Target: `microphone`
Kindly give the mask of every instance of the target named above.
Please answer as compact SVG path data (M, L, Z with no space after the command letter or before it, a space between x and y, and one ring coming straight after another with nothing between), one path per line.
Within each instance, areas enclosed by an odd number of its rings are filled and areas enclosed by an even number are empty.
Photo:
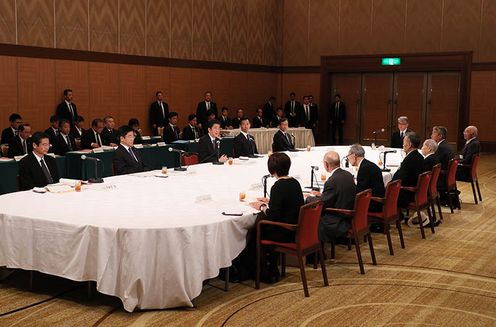
M84 160L89 160L94 162L95 164L94 178L88 178L88 181L91 183L102 183L104 182L103 179L98 177L98 162L100 162L100 160L99 158L91 157L87 156L83 154L82 156L81 154L81 158L84 162ZM85 166L84 166L85 168L87 167ZM88 175L87 172L86 175Z
M186 153L186 151L179 149L177 149L170 147L168 149L169 152L176 152L180 154Z
M91 157L87 156L83 154L82 156L81 154L81 159L84 160L92 160L98 162L101 160L99 158Z
M216 139L216 151L213 153L216 155L217 161L213 161L212 164L217 165L222 165L225 163L218 161L218 160L220 156L220 140L218 139Z
M341 161L341 165L345 167L346 168L350 167L349 166L349 161L347 156L346 156L342 158ZM343 163L344 161L344 165Z
M268 175L264 175L262 178L266 179L271 177L271 174L266 174Z
M317 170L318 172L319 168L318 166L312 166L310 167L314 170Z
M381 152L384 154L391 153L395 153L398 151L396 150L388 150Z
M374 134L382 133L386 131L384 130L386 129L382 128L378 130L371 132Z

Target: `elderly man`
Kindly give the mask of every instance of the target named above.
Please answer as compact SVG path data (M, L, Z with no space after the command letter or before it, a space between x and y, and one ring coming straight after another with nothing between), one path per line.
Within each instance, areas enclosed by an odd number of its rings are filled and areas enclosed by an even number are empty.
M28 124L21 124L18 128L18 135L11 139L9 143L8 156L10 159L16 156L25 155L32 151L32 143L29 139L31 136L31 126Z
M457 168L456 179L462 181L470 181L471 175L471 168L463 165L471 165L473 156L480 153L480 143L477 138L478 134L478 129L474 126L469 126L464 129L463 135L466 142L459 157L459 164L462 165Z
M409 124L409 120L408 117L404 116L400 116L397 120L397 124L398 130L393 133L391 139L391 147L394 148L402 148L403 144L403 139L406 134L407 133L412 131L408 129Z
M434 140L430 139L426 139L423 144L422 149L421 147L421 152L424 157L424 171L432 171L432 169L439 161L436 155L436 150L437 152L438 145Z
M442 166L442 168L437 187L440 194L440 201L442 205L447 206L449 202L448 195L446 191L447 187L446 182L446 175L449 163L449 162L453 157L453 153L451 147L446 140L447 136L447 128L443 126L434 126L431 135L431 139L437 142L438 146L436 153L438 159Z
M294 151L295 147L293 136L287 132L289 127L288 124L288 119L282 118L279 125L279 130L274 134L272 148L274 152L287 151Z
M306 202L311 202L316 200L320 200L324 203L324 208L353 209L356 190L353 175L347 171L340 168L340 158L338 153L334 151L328 151L324 157L324 165L325 169L330 175L324 186L322 194L315 191L312 192L313 196L307 198ZM351 226L351 221L349 217L334 213L330 214L324 210L319 225L319 239L323 242L334 242L340 238L344 237Z

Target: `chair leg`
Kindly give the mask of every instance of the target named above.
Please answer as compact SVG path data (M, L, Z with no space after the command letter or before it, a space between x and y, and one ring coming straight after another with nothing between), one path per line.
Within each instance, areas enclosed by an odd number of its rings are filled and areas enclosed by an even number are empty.
M431 209L429 205L427 207L427 211L429 219L429 221L431 232L432 233L434 234L435 232L434 220L435 215L433 210L432 212Z
M348 238L348 244L347 244L349 252L351 249L351 238Z
M436 201L438 209L439 217L440 215L440 220L443 220L443 217L441 209L440 201L439 197L440 196L436 197Z
M405 245L404 240L402 229L401 222L398 220L396 220L396 227L397 227L400 240L401 248L405 249Z
M478 204L478 202L475 188L474 181L472 180L470 181L473 193L474 200L475 204Z
M422 239L426 239L424 230L421 216L419 208L417 208L417 216L419 221L419 225L421 233Z
M377 265L377 263L374 249L372 239L370 232L367 235L368 242L373 265Z
M480 202L481 200L482 202L482 198L480 189L477 177L475 180L475 181L478 194Z
M333 242L331 242L331 259L335 259L335 243Z
M325 243L323 242L321 242L321 249L323 256L323 257L324 262L327 258L325 250Z
M361 274L365 274L365 272L364 268L361 254L360 245L358 238L359 237L355 237L355 246L356 252Z
M388 223L385 227L385 232L387 239L389 251L390 255L394 255L394 251L393 249L391 237L390 230L390 224Z
M261 261L261 255L260 250L261 252L260 244L257 244L256 247L256 273L255 288L258 289L260 288L260 280L261 268L261 264L260 259Z
M329 285L327 275L324 259L324 256L322 248L319 248L318 255L320 263L322 273L324 282L324 286L328 286Z
M286 255L285 253L281 253L281 277L285 277L286 273Z
M313 269L317 269L317 262L318 258L315 257L315 253L314 255L314 258Z
M454 213L453 206L453 201L449 191L451 190L448 190L448 199L451 213Z
M303 285L305 297L309 297L307 282L305 271L305 267L303 261L303 257L300 251L297 255L298 257L299 266L300 268L301 278Z
M429 205L431 210L431 212L433 216L434 221L438 220L437 219L435 208L434 199L430 199L429 201Z

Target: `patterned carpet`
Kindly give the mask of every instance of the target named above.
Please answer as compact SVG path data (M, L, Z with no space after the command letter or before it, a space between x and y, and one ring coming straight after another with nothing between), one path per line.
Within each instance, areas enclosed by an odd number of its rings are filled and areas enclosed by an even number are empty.
M396 231L392 232L395 256L389 256L385 237L379 233L373 235L378 265L372 266L367 246L362 246L366 274L360 276L354 250L350 251L344 246L336 247L336 260L327 259L326 264L330 285L324 288L320 271L308 266L306 270L310 288L310 298L304 297L298 268L289 268L287 277L274 285L263 285L260 290L254 290L254 283L232 284L228 293L220 290L223 285L219 280L212 281L194 301L195 308L127 313L123 309L118 299L95 293L89 298L87 285L36 273L33 277L33 291L29 290L30 273L25 271L15 271L0 284L0 326L496 326L496 185L496 155L482 155L479 177L483 201L475 206L470 184L460 183L462 210L450 215L448 208L443 208L444 220L433 235L427 228L427 239L422 241L418 228L404 227L406 249L401 249Z

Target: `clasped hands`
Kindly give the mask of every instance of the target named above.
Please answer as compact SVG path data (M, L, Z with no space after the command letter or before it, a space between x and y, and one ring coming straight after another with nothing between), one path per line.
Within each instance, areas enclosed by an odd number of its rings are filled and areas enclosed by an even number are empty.
M260 210L260 208L264 203L266 206L269 201L269 198L265 197L261 197L256 199L258 200L254 202L251 202L249 205L255 209L258 210Z

